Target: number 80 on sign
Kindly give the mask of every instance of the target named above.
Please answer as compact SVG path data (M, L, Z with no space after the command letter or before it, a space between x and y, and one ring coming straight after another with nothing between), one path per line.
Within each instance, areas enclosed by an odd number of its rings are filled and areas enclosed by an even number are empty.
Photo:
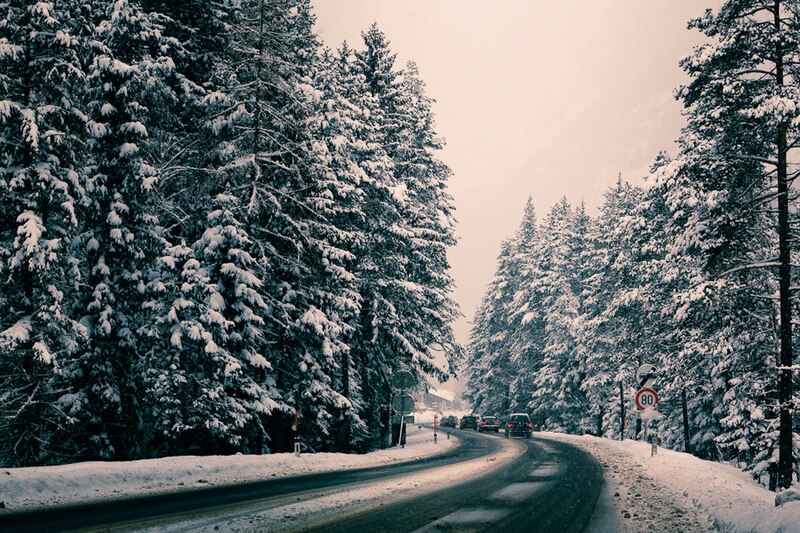
M658 395L655 390L648 388L643 388L636 393L635 400L636 405L639 410L643 410L649 408L654 408L658 405L659 399Z

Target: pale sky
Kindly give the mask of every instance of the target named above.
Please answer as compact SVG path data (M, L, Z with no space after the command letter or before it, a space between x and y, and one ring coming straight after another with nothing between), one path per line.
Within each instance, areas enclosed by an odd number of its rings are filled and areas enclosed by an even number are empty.
M360 32L376 21L398 55L398 67L414 59L430 95L437 100L434 110L439 134L448 140L441 157L455 172L449 184L457 210L459 245L449 253L456 285L454 296L465 316L456 325L457 339L466 344L471 318L494 271L501 241L515 233L527 197L532 195L540 221L562 195L574 203L585 201L590 212L595 213L605 190L615 182L618 172L631 182L639 183L660 149L674 152L674 142L683 124L680 105L673 99L674 88L687 80L677 63L702 39L696 31L686 30L687 21L720 2L709 0L314 0L318 33L325 44L336 48L344 38L355 48L361 48Z

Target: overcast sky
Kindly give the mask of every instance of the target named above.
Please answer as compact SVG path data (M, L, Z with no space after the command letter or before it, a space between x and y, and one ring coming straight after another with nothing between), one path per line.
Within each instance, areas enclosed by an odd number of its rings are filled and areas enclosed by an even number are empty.
M671 151L684 121L672 91L687 80L677 63L701 40L696 31L686 30L687 21L718 3L713 0L314 0L318 33L325 43L334 48L345 39L358 49L361 45L360 32L374 22L386 33L400 65L414 59L435 105L438 132L448 140L441 157L455 172L449 186L457 209L459 244L450 255L456 285L455 297L466 317L455 326L459 341L466 342L473 313L493 273L501 241L515 233L527 197L532 195L540 220L562 195L574 203L585 201L591 213L595 213L605 190L615 182L618 173L638 184L660 149Z

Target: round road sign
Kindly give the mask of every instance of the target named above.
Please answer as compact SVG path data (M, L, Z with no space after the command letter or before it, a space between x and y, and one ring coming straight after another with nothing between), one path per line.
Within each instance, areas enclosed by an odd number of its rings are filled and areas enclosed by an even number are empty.
M643 410L649 408L654 408L658 405L659 399L658 395L655 390L648 388L643 388L636 393L635 400L636 405L639 410Z
M407 389L411 388L414 384L414 376L408 371L399 371L394 373L392 377L392 383L395 388L400 389Z
M414 409L414 399L408 394L403 394L394 397L392 401L392 405L397 414L401 415L410 414Z

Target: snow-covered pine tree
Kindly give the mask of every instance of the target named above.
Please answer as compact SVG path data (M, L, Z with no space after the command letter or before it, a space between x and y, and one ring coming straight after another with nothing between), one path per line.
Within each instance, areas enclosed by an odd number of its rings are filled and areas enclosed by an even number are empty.
M520 225L514 236L502 244L495 276L488 286L473 321L465 368L468 382L465 394L479 412L503 416L511 412L524 412L528 410L534 384L533 377L540 367L542 358L544 318L546 311L541 305L539 290L540 286L539 251L540 239L533 201L528 197Z
M790 214L790 184L794 178L788 166L797 144L792 140L798 137L798 71L800 43L796 36L800 23L800 4L795 0L773 0L762 2L747 2L732 0L724 3L717 12L708 11L690 24L710 38L710 42L700 46L684 61L683 67L694 79L679 93L696 128L703 130L695 147L696 155L732 168L741 164L748 172L732 174L738 179L751 183L753 189L770 193L760 196L745 195L747 208L756 210L760 204L777 208L773 218L775 246L766 257L740 257L740 269L775 268L778 290L780 355L775 362L774 373L777 392L778 453L779 487L789 487L795 462L793 438L792 411L797 401L793 392L793 349L791 281L792 240ZM716 203L733 203L740 201L732 187L716 187L720 192L711 198ZM727 215L736 222L748 212L744 209ZM729 224L734 229L745 225Z
M416 64L410 61L403 70L397 94L401 103L398 109L400 128L397 136L400 142L390 144L388 150L393 159L395 174L407 197L405 218L414 234L407 277L419 289L410 295L417 300L409 302L414 322L406 321L406 328L412 331L417 357L415 364L426 374L445 379L456 371L463 355L462 349L455 340L451 325L461 314L452 297L453 281L449 273L448 249L456 244L453 200L448 191L448 180L452 174L451 169L436 156L444 147L444 140L436 134L432 106L434 102L425 92L425 84L420 78ZM435 359L443 359L448 367L441 369Z
M577 356L577 341L578 321L581 308L580 294L576 294L576 286L580 281L575 279L572 263L581 251L573 246L581 240L581 235L585 230L583 216L579 217L564 198L551 209L544 225L540 251L544 290L543 305L546 310L544 330L545 336L542 363L534 377L533 395L530 407L545 428L574 433L580 432L583 414L587 411L586 400L581 388L584 370Z
M77 243L82 248L84 277L88 286L77 309L88 332L90 341L86 350L69 370L75 396L70 412L81 421L81 429L72 435L71 445L85 457L123 458L138 457L141 453L139 446L141 381L144 371L140 354L147 350L148 340L139 336L138 329L151 319L144 311L146 283L163 249L162 232L151 201L157 174L142 148L148 137L148 126L156 114L175 98L166 81L173 73L173 63L168 54L176 43L164 37L156 16L143 12L137 1L117 0L99 3L92 12L95 18L92 46L86 81L88 150L86 191L89 201L83 211L83 230Z
M86 118L82 100L84 78L80 59L85 40L82 2L33 2L5 1L0 3L0 177L0 304L4 310L0 319L0 465L24 466L65 460L60 438L70 430L71 417L57 401L67 392L62 373L85 343L85 329L70 316L70 305L82 279L77 269L80 255L71 244L80 230L78 210L85 200L82 139Z
M392 163L380 144L379 128L381 112L376 99L365 87L364 76L354 64L353 52L345 42L335 55L325 50L321 57L322 66L317 84L321 94L318 111L320 148L327 171L322 182L326 194L320 204L321 211L337 230L330 236L329 243L344 261L345 269L339 267L338 286L353 293L339 300L348 306L338 312L346 320L342 335L346 343L339 352L339 372L334 379L344 400L335 423L337 448L348 451L362 449L371 445L368 435L369 429L362 417L365 401L362 395L362 373L370 370L360 363L359 350L351 350L351 345L356 345L360 336L361 294L370 283L372 271L362 260L368 256L373 242L373 232L382 222L397 215L391 191L386 187L392 180Z
M582 388L597 418L595 432L600 435L621 436L621 414L619 388L624 382L623 401L627 413L634 411L629 391L632 386L631 376L635 362L631 360L632 342L639 328L636 322L641 319L641 311L637 308L639 280L635 273L635 263L639 249L628 247L634 245L634 239L643 232L643 228L635 228L635 235L622 235L630 226L630 222L643 197L642 190L623 181L620 176L615 186L607 190L599 215L590 228L586 253L593 266L592 271L585 276L583 309L581 315L578 357L584 360L587 369Z
M230 42L232 22L236 12L236 2L232 0L189 0L178 2L167 0L143 0L144 8L160 19L163 34L177 41L181 46L174 47L170 54L175 64L174 72L169 81L176 98L160 111L159 120L149 126L147 142L143 147L159 175L155 196L156 208L170 239L176 242L194 242L204 232L209 203L219 191L219 160L217 148L219 140L209 124L219 110L207 97L220 88L213 77L215 66L221 62Z
M371 272L361 290L363 304L359 335L360 358L368 371L364 376L373 403L367 406L372 427L382 429L374 445L386 445L388 410L384 407L390 400L389 374L401 368L416 374L421 384L426 374L445 379L460 356L460 348L454 343L450 323L458 313L450 297L451 286L444 249L453 242L451 201L444 188L450 170L433 155L442 146L434 131L430 103L412 66L404 78L394 67L395 57L384 34L374 25L362 34L366 48L355 53L357 65L364 76L367 90L376 98L381 112L380 141L394 164L392 178L383 187L391 193L394 203L371 231L372 245L361 265ZM442 368L433 361L438 351L451 368Z
M510 403L507 410L514 412L526 412L533 392L535 374L541 366L544 343L545 310L542 306L542 294L541 290L542 272L540 268L540 242L539 230L532 198L528 197L525 207L522 220L516 234L513 259L515 279L508 289L512 300L506 309L509 333L507 352L512 371L508 385ZM540 420L535 420L536 426L540 426Z
M509 412L514 411L510 384L518 378L515 366L511 364L511 337L509 316L517 279L513 261L516 244L513 238L502 243L494 278L488 285L473 319L464 370L466 381L464 396L471 404L476 412L504 415Z
M216 151L222 162L222 192L239 199L241 213L236 214L253 243L252 253L260 265L264 283L259 292L268 306L264 314L266 325L262 351L273 369L271 373L275 383L273 401L279 406L266 421L273 449L291 448L291 426L294 408L299 409L304 443L316 449L326 446L333 414L345 404L331 376L338 375L337 355L347 347L342 344L347 313L354 312L355 293L346 286L351 281L344 264L349 257L332 242L339 232L326 218L330 202L324 159L324 150L316 135L316 119L313 114L321 93L313 87L318 74L318 43L311 29L313 18L307 1L277 2L254 0L241 3L240 17L232 27L232 46L214 74L220 89L207 97L220 111L213 124L221 138Z
M162 274L149 283L151 290L164 295L147 303L153 322L147 332L155 341L152 349L145 353L143 417L146 454L153 455L184 453L262 453L270 448L263 421L278 405L272 398L278 396L271 366L260 350L264 347L266 303L260 293L264 277L259 264L251 254L253 244L236 214L241 212L235 197L220 194L211 201L206 231L190 248L182 244L174 246L160 261Z

